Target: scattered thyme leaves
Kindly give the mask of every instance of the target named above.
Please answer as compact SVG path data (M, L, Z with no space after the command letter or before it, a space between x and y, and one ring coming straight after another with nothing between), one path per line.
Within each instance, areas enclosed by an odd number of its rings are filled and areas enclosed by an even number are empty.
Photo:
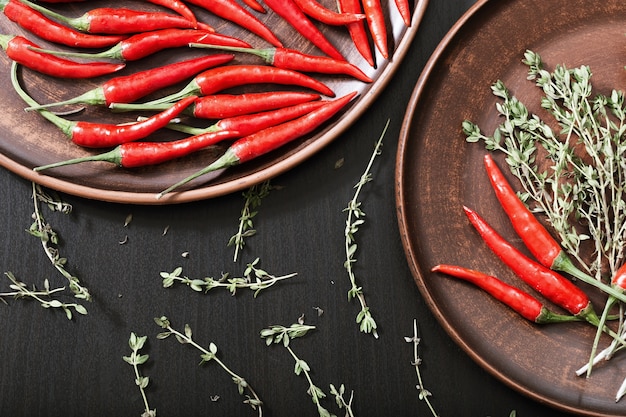
M198 349L201 353L201 365L212 361L217 363L221 368L229 374L233 381L237 386L238 391L240 395L245 395L244 403L249 405L253 409L258 411L259 417L262 417L262 401L254 390L245 379L235 373L226 366L217 356L218 350L217 346L213 343L209 344L208 350L196 343L192 338L192 329L187 323L184 327L184 332L182 333L172 328L169 319L164 316L154 319L156 324L166 331L157 334L157 339L165 339L172 335L174 335L178 342L182 344L188 344Z
M139 388L144 404L145 410L141 415L141 417L156 417L156 409L151 410L147 398L145 391L150 382L149 377L140 375L139 366L144 364L149 360L149 355L145 354L140 354L139 352L144 346L147 340L147 336L138 337L134 332L131 332L128 343L132 351L130 356L123 356L122 359L133 367L135 375L135 383Z
M260 259L256 258L253 262L247 264L242 277L233 277L232 279L228 273L222 273L220 278L207 277L200 279L193 279L182 275L183 270L181 266L176 268L171 272L161 272L163 287L167 288L171 287L177 282L187 285L193 290L199 292L207 292L215 288L225 288L234 296L238 289L248 289L254 291L254 298L262 291L274 285L280 281L288 279L297 275L296 273L280 276L275 276L258 267Z
M378 140L375 145L374 149L365 171L362 175L359 182L355 186L356 190L353 198L349 201L348 206L342 211L347 212L346 226L344 231L345 239L345 246L346 260L343 265L347 271L352 286L348 292L348 301L355 298L359 300L361 306L361 310L356 317L356 321L360 328L361 332L373 334L378 339L377 325L366 302L364 293L362 287L357 285L353 265L356 261L355 255L358 246L354 237L360 227L364 222L365 213L361 208L361 203L359 200L360 193L364 185L370 182L373 178L370 172L375 158L382 153L382 142L389 125L389 119L387 122Z
M236 262L238 260L239 252L245 247L245 239L256 234L256 230L254 229L253 218L258 214L258 210L264 198L269 194L273 187L270 185L270 181L268 180L258 184L254 185L247 190L242 194L245 200L239 219L239 226L236 234L229 239L227 246L234 246L235 248L233 261Z

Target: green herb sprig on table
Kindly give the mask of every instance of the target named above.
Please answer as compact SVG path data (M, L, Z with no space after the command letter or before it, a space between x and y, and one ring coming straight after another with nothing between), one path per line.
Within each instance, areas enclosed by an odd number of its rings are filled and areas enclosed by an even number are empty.
M237 277L231 278L229 274L223 273L220 278L216 279L211 277L206 277L202 279L193 279L182 275L182 267L177 267L171 273L165 272L159 273L163 279L163 287L168 288L173 286L175 282L179 282L188 286L195 291L200 292L207 292L215 288L225 288L234 296L238 289L248 289L254 291L255 298L261 291L270 287L281 281L291 278L298 274L294 273L276 277L262 269L258 268L259 258L257 258L247 265L242 277Z
M244 192L243 196L245 200L239 219L239 226L236 234L231 237L227 245L235 247L233 262L237 262L239 253L245 247L245 239L256 234L256 229L254 229L253 219L257 214L263 199L268 196L273 187L272 187L269 180L258 184L254 185Z
M294 323L288 327L277 325L261 330L260 334L268 346L275 344L282 344L287 350L295 361L294 372L298 376L302 374L304 375L309 385L307 392L316 406L320 417L336 417L321 405L321 401L326 395L323 390L314 384L310 374L311 369L307 362L297 356L290 345L291 340L305 336L310 331L315 329L315 326L307 325L300 323Z
M141 417L156 417L156 409L150 409L145 390L150 382L149 377L142 376L139 371L139 366L144 364L149 360L149 355L145 354L140 354L139 352L144 346L147 340L147 336L138 337L134 332L131 332L128 343L132 351L130 356L124 356L122 357L125 362L133 366L135 377L135 383L138 387L140 391L144 405L145 410L141 415Z
M67 318L71 320L73 316L72 310L83 315L87 314L87 310L82 305L74 303L64 303L56 299L50 299L55 294L64 291L66 287L55 288L51 288L48 279L44 280L43 290L39 290L35 288L29 289L27 285L16 278L13 273L9 271L4 274L11 281L10 288L15 291L0 293L0 301L7 303L2 297L29 298L39 302L42 307L51 309L58 308L62 309L65 313Z
M343 211L347 213L346 226L344 231L346 260L344 266L348 273L351 285L351 287L348 292L348 302L356 298L360 301L361 309L356 318L356 321L359 326L361 332L370 333L378 339L377 324L371 313L370 309L366 302L363 288L357 284L353 264L357 262L355 256L358 246L355 240L355 235L364 223L365 212L362 210L359 196L363 186L373 180L371 173L371 169L375 159L382 151L382 142L389 125L388 119L378 140L375 145L374 150L368 163L365 171L362 175L359 181L355 186L355 194Z
M433 417L439 417L430 400L432 393L425 388L422 378L420 367L422 360L419 354L419 349L420 339L418 333L417 319L413 321L413 335L409 337L405 337L405 342L413 344L413 359L412 364L416 372L418 383L415 388L418 390L418 398L426 403Z
M198 349L201 353L201 365L212 361L217 363L220 367L230 375L233 381L237 386L238 391L240 395L244 395L247 390L246 398L243 403L250 405L250 407L258 412L258 416L262 417L262 401L254 390L243 377L239 376L227 367L217 356L218 349L214 343L210 343L208 349L201 346L192 339L192 329L187 323L184 327L184 334L171 327L169 319L164 316L154 319L156 324L166 331L157 334L157 339L165 339L172 335L174 335L178 342L182 344L188 344Z
M64 268L68 260L60 256L57 246L58 242L58 235L52 227L45 220L40 208L40 202L45 204L51 211L65 214L69 214L72 210L72 206L56 198L45 192L43 188L33 182L32 185L32 196L34 207L33 222L27 232L40 239L43 248L47 256L53 265L68 281L70 290L74 293L76 298L91 301L91 296L87 288L83 287L78 278L70 273Z

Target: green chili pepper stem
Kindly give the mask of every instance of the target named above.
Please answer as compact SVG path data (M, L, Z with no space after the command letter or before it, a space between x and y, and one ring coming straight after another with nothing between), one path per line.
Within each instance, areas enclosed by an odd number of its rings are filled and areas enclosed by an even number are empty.
M89 22L82 18L69 18L61 14L55 12L42 6L31 2L27 0L19 0L23 3L43 14L61 22L78 30L83 31L87 31L89 28Z
M35 171L41 171L58 167L86 162L102 161L107 162L113 163L119 166L121 165L122 156L120 152L120 148L116 147L110 151L96 155L89 156L76 158L45 165L39 166L32 169Z
M200 135L206 133L215 132L221 130L216 124L210 126L205 128L199 128L176 122L171 122L165 127L171 130L180 132L185 133L191 135ZM148 119L145 117L138 117L137 120L142 121Z
M0 47L5 50L8 48L8 43L15 37L12 35L0 34Z
M65 51L57 50L53 50L41 48L29 47L30 50L41 53L57 56L61 56L77 58L94 59L105 59L124 60L122 50L122 45L118 43L118 44L104 51L97 53L88 53Z
M541 311L541 313L535 320L536 323L541 324L559 323L568 322L578 322L583 320L580 317L569 315L558 314L552 311L551 311L544 307Z
M40 110L49 108L53 107L76 104L81 104L96 105L100 104L105 103L105 99L104 94L102 88L96 88L73 98L67 100L45 104L32 105L23 109L26 111Z
M39 112L42 116L52 123L63 132L66 136L71 137L73 128L76 123L62 118L47 110L41 109ZM33 99L22 89L17 76L17 69L18 65L14 60L11 67L11 81L15 90L22 99L30 106L38 106L39 104Z
M200 91L200 87L195 80L192 80L181 90L170 95L148 102L141 104L147 106L156 105L175 102L191 95L199 95Z
M260 49L239 47L225 46L214 45L195 43L190 43L189 47L195 48L212 49L216 49L226 51L237 52L241 52L251 54L261 58L268 64L272 64L274 60L274 48L264 48Z
M619 300L626 303L626 295L609 285L605 284L585 273L575 266L569 257L562 251L554 261L551 269L558 271L564 272L590 285L594 286L609 295L614 297Z
M166 194L171 192L177 188L193 180L194 179L211 172L237 165L239 162L239 158L235 154L230 147L222 156L211 164L189 176L164 190L155 196L158 200Z
M109 105L109 109L115 112L145 111L155 111L166 110L171 106L171 102L166 102L149 104L151 103L112 103Z

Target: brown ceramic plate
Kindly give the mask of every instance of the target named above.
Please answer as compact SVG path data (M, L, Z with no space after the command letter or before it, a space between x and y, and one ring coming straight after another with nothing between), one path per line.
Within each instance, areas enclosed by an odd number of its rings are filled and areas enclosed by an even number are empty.
M616 0L589 2L584 0L526 1L482 1L476 3L449 32L431 58L416 86L405 117L397 158L396 184L399 225L410 268L420 291L437 318L453 339L479 364L502 381L534 399L571 413L598 416L624 415L626 400L616 403L614 399L618 387L626 376L626 357L618 355L611 362L597 366L589 379L575 376L575 371L588 360L593 333L591 326L576 324L538 326L529 323L473 286L429 271L438 263L456 264L493 274L518 285L519 281L489 250L470 226L462 210L462 204L474 208L511 242L522 248L492 192L482 164L483 144L467 144L460 125L464 119L472 120L486 132L493 132L499 121L490 87L499 78L534 112L539 112L539 90L526 77L527 67L520 62L528 48L539 53L551 70L556 63L572 67L588 64L592 69L595 91L607 94L612 88L623 89L626 84L626 3ZM593 295L596 307L604 304L600 296ZM501 155L495 156L502 167Z
M324 33L349 61L361 67L374 81L367 84L345 77L315 76L331 87L338 97L356 90L360 94L348 108L324 127L286 147L254 162L210 176L206 176L159 200L154 197L158 192L207 165L219 156L224 149L216 149L170 163L148 168L124 170L105 163L87 163L48 171L45 175L36 175L31 167L94 153L79 148L68 142L66 137L36 114L23 112L24 104L10 86L8 57L0 53L0 85L5 86L0 91L0 100L3 116L0 120L0 165L27 179L58 190L83 197L107 201L142 204L158 204L177 203L209 198L244 189L254 184L275 176L297 165L336 138L362 114L387 84L406 52L426 9L428 0L412 1L412 24L407 28L399 17L393 1L382 0L387 20L390 55L389 61L376 56L377 68L370 67L356 51L345 28L319 25ZM41 103L57 101L75 96L99 85L107 78L86 81L58 80L24 70L24 83L30 94ZM287 46L315 54L321 53L277 16L270 12L259 16ZM194 50L184 48L160 52L149 58L129 63L121 74L157 66L206 53L206 50ZM236 25L223 21L196 7L191 6L199 19L212 25L218 32L234 36L247 41L255 47L268 47L266 42ZM71 116L73 120L105 121L115 123L134 120L138 114L112 115L104 109L90 107L79 115ZM56 10L66 15L77 16L89 8L87 2L57 6ZM0 19L0 34L24 34L19 27L2 15ZM287 88L278 86L254 86L226 92L262 91ZM159 9L144 1L124 1L126 7ZM234 63L261 62L252 58L239 55ZM119 6L119 2L101 1L98 6ZM177 137L168 132L156 135L155 139ZM179 90L185 83L146 100ZM43 46L52 46L29 34L30 39ZM333 7L334 1L321 2L328 7Z

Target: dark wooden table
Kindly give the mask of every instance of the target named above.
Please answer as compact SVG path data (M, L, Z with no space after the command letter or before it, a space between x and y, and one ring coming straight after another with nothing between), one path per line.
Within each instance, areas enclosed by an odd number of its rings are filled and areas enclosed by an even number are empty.
M130 354L128 339L131 332L149 337L143 351L151 357L139 370L151 379L146 391L149 403L162 416L252 416L256 414L244 404L229 376L215 363L200 364L200 351L173 339L159 340L154 317L167 316L178 331L190 324L195 342L206 348L212 341L218 348L218 358L249 382L264 402L265 416L317 416L317 411L308 394L306 378L294 375L294 360L281 345L267 346L258 333L273 324L288 326L302 317L317 329L289 344L295 353L310 365L313 381L328 394L329 384L343 384L354 392L353 409L356 416L430 416L426 403L418 398L412 346L404 337L412 335L414 318L419 324L421 372L435 409L442 416L507 416L514 409L519 417L563 415L512 390L478 367L448 336L427 309L407 267L397 228L394 193L394 170L398 135L408 99L427 59L453 23L474 3L470 0L447 1L431 0L424 20L404 63L374 105L340 138L302 165L271 181L276 188L264 199L254 223L258 235L249 238L238 262L233 262L233 248L226 245L236 230L244 199L240 193L210 200L171 206L135 206L100 202L62 195L74 208L70 215L43 212L60 237L59 251L68 259L67 267L92 293L93 301L86 304L88 315L68 320L61 311L45 310L32 301L7 299L8 306L0 305L0 414L14 416L140 416L144 406L131 368L121 357ZM48 263L38 240L26 232L32 221L31 184L6 170L0 170L1 268L29 284L41 286L45 278L55 287L67 283ZM373 164L373 180L364 187L360 198L366 221L357 234L356 275L379 326L379 339L359 332L354 319L359 310L357 301L347 302L349 282L344 265L344 210L371 154L372 148L388 117L391 121L382 152ZM182 265L184 275L199 278L227 273L240 277L247 263L259 257L261 267L275 275L297 272L297 276L257 295L243 289L233 297L222 289L200 294L183 285L163 289L160 274ZM322 404L337 415L344 415L329 397ZM9 291L9 281L2 277L0 292ZM334 166L339 159L345 159L340 169Z

